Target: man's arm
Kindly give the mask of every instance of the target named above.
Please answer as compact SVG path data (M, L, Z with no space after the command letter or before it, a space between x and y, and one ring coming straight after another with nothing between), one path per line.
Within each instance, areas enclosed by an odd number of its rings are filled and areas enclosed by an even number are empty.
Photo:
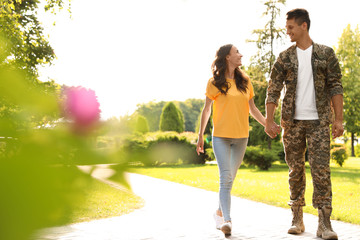
M265 131L271 138L275 138L277 134L281 132L281 128L274 121L275 110L284 84L284 71L282 61L280 55L277 60L272 69L270 77L269 85L267 90L266 103L266 116Z
M335 95L331 98L335 114L335 118L332 125L332 134L333 138L336 138L342 135L344 131L343 124L342 125L343 119L343 95L339 94Z
M330 48L329 56L327 60L328 64L327 73L327 85L331 98L333 109L334 107L335 118L332 124L332 134L333 138L339 137L343 134L344 130L342 122L343 122L343 89L341 81L342 76L340 66L334 50Z
M267 103L266 106L266 116L265 131L271 138L275 138L277 135L277 134L281 132L281 128L274 122L274 115L276 107L277 106L273 103Z

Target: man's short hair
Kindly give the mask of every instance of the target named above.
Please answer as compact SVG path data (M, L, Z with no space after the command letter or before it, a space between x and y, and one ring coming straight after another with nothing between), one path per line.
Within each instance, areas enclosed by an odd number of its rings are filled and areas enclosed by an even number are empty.
M292 10L288 12L287 13L287 20L294 19L297 24L300 25L305 22L307 23L307 29L309 32L310 26L310 20L308 11L304 9L298 8Z

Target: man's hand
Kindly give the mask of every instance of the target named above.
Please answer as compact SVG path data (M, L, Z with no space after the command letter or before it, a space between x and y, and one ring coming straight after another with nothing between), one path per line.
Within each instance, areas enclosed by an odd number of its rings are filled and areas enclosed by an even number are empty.
M265 127L265 131L271 138L275 138L277 135L277 134L281 133L281 127L278 125L273 121L266 121Z
M332 125L332 135L333 139L334 139L341 136L342 135L343 135L344 130L343 125L341 121L337 121L335 120Z

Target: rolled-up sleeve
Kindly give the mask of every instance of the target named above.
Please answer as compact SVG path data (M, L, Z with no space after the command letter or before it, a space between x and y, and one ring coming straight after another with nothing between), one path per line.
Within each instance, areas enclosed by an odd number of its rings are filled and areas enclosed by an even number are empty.
M205 96L206 95L209 99L214 100L215 100L218 95L220 95L220 92L213 83L213 79L212 78L210 79L209 80L207 84Z

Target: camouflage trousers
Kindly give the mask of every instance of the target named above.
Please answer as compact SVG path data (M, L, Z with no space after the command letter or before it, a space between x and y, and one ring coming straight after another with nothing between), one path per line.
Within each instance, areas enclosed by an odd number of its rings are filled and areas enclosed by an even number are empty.
M332 205L332 193L331 186L330 169L329 165L330 161L330 130L328 125L320 125L319 120L295 120L291 126L284 128L283 137L283 141L285 152L285 160L289 168L290 206L305 206L305 199L304 197L306 184L305 169L305 158L306 146L308 149L308 156L314 188L312 202L314 208L319 208Z

